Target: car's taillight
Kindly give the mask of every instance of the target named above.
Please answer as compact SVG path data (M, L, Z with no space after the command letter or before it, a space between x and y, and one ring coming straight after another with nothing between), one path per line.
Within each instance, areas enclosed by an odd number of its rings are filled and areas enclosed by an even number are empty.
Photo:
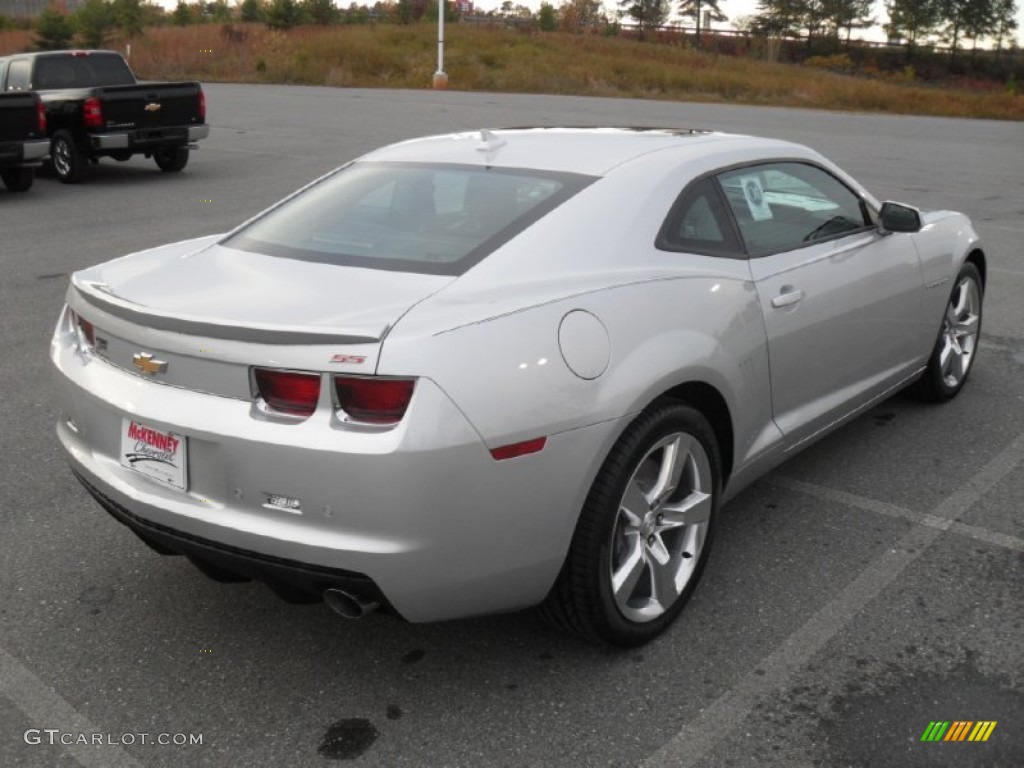
M198 95L198 116L201 121L205 122L206 114L206 100L204 91L200 88Z
M89 321L83 318L73 311L70 312L72 324L72 329L75 333L77 345L81 351L90 351L95 347L96 339L94 325Z
M47 119L45 109L45 107L41 101L36 104L37 110L37 129L41 134L45 135L47 128Z
M257 389L260 396L270 410L292 416L307 417L315 411L320 391L320 375L315 373L307 373L259 368L254 368L254 376Z
M103 128L103 123L102 106L100 100L94 97L90 97L85 100L83 104L83 123L85 127L94 128Z
M384 425L396 424L401 421L409 405L415 385L415 379L334 376L333 381L338 404L350 420L369 424Z

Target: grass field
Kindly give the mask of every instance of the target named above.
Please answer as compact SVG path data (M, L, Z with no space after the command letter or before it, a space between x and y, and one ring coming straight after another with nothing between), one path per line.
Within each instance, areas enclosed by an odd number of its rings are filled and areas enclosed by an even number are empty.
M445 70L452 90L565 94L802 107L834 110L1024 120L1024 96L1001 89L985 91L915 85L906 78L881 79L838 74L807 67L704 54L684 46L594 35L537 32L456 24L448 26ZM436 28L427 23L404 26L387 24L296 28L287 32L269 30L260 24L209 25L153 28L132 42L131 63L140 76L149 79L195 79L220 82L287 83L349 87L429 88L436 65ZM30 44L27 32L1 32L0 54L24 49ZM111 45L123 49L125 41L114 40Z

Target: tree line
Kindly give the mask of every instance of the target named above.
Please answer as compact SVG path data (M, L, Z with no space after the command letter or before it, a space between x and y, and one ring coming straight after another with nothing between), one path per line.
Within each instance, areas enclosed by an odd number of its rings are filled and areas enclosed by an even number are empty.
M809 52L817 40L849 43L854 32L881 26L891 41L904 44L911 55L918 46L940 42L955 51L970 42L975 49L981 41L990 41L996 50L1016 46L1018 0L886 0L887 23L880 23L875 0L760 0L756 13L730 21L746 34L803 39ZM58 0L46 8L33 24L37 49L64 48L75 42L93 48L102 48L116 32L129 39L141 35L145 27L165 24L186 25L210 22L261 22L276 30L310 24L364 23L371 20L404 23L437 18L438 0L387 0L341 8L332 0L241 0L232 6L225 0L187 3L181 0L171 12L142 0L85 0L70 14ZM543 1L538 11L504 0L498 8L480 15L528 23L542 30L599 28L617 34L621 22L630 23L641 34L665 27L671 17L692 21L696 45L701 46L701 28L707 18L720 22L730 20L722 6L729 0L608 0L615 4L610 12L599 0L563 0L558 7ZM446 19L455 20L459 14L450 0L445 7Z

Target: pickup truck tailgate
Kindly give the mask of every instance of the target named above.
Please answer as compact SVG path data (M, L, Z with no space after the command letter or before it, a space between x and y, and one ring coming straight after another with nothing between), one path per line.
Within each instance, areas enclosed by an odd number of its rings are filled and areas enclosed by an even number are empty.
M40 131L39 120L37 109L38 97L33 93L13 93L0 93L0 142L17 141L32 138L46 138L45 130Z
M201 89L198 83L192 82L109 86L101 89L98 95L101 102L104 124L107 129L130 129L139 130L177 126L196 125L205 123L200 108Z

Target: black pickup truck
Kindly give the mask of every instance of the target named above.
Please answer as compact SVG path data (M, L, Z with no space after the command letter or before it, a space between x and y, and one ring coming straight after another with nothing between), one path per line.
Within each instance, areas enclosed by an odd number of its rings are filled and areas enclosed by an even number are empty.
M0 92L36 91L45 105L53 166L60 180L66 183L77 183L88 176L91 164L106 155L122 162L137 154L152 157L161 171L176 172L184 168L195 142L207 136L209 129L205 122L205 98L200 84L195 82L159 83L139 82L119 53L108 51L56 51L18 54L0 58Z
M27 191L33 185L35 169L48 154L50 142L47 137L45 112L41 101L35 93L0 93L0 178L8 189L13 192Z

